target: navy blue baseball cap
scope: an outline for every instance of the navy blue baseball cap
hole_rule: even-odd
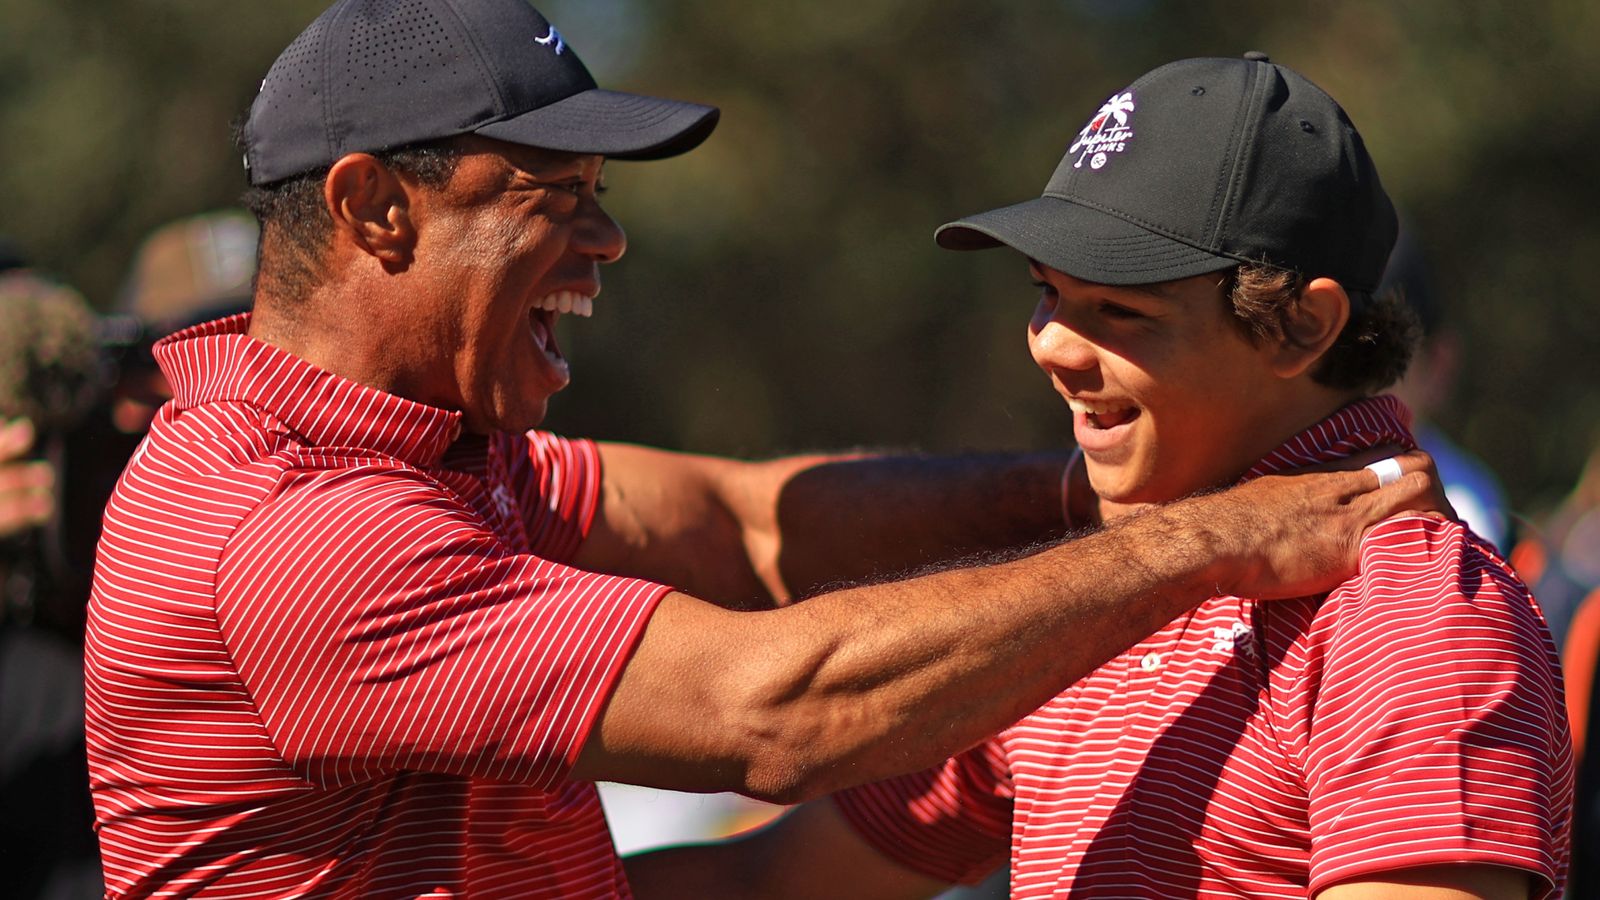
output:
[[[715,107],[601,89],[556,28],[523,0],[338,0],[293,41],[271,67],[250,110],[244,130],[245,162],[252,184],[262,185],[327,166],[347,153],[376,151],[464,134],[475,134],[532,147],[626,159],[658,159],[680,154],[700,144],[715,127],[719,112]]]
[[[1247,262],[1262,263],[1311,277],[1331,277],[1349,290],[1370,292],[1378,286],[1397,233],[1397,217],[1361,137],[1339,104],[1309,80],[1256,51],[1239,58],[1187,59],[1156,68],[1107,100],[1075,137],[1040,198],[946,223],[936,233],[936,241],[947,249],[972,250],[1007,245],[1048,266],[1086,281],[1115,285],[1148,284],[1215,272]]]

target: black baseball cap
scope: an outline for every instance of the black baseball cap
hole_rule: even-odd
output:
[[[293,41],[272,65],[250,110],[244,130],[245,162],[252,184],[265,184],[330,165],[348,152],[368,152],[470,133],[533,147],[627,159],[658,159],[680,154],[700,144],[714,129],[719,113],[715,107],[601,89],[560,33],[537,11],[522,0],[338,0]]]
[[[1396,214],[1358,132],[1335,100],[1299,74],[1254,51],[1241,58],[1184,59],[1155,69],[1109,98],[1076,136],[1040,198],[971,216],[937,229],[936,242],[947,249],[972,250],[1007,245],[1046,265],[1085,281],[1114,285],[1149,284],[1218,271],[1246,262],[1263,263],[1311,277],[1331,277],[1349,290],[1371,292],[1379,283],[1397,231]]]

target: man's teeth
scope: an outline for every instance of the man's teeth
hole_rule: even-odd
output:
[[[534,302],[535,308],[553,312],[569,313],[584,317],[591,317],[593,308],[593,297],[573,291],[560,291],[545,296]]]

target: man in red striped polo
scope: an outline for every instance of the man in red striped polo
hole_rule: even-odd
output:
[[[977,881],[1009,860],[1011,897],[1224,898],[1560,898],[1568,856],[1572,763],[1555,650],[1529,593],[1490,544],[1454,522],[1413,515],[1381,524],[1363,540],[1361,573],[1328,593],[1270,603],[1230,588],[1175,618],[997,735],[938,767],[811,804],[743,843],[664,852],[629,863],[639,897],[778,896],[928,897],[952,883]],[[1081,513],[1115,525],[1140,507],[1393,443],[1410,445],[1409,414],[1394,397],[1372,395],[1402,374],[1415,336],[1414,314],[1396,297],[1373,297],[1396,233],[1395,215],[1361,139],[1337,103],[1298,74],[1253,52],[1242,59],[1188,59],[1153,70],[1113,97],[1075,143],[1039,199],[969,217],[939,230],[939,244],[956,250],[1008,246],[1023,254],[1041,293],[1028,330],[1033,357],[1074,412],[1074,429],[1093,489]]]
[[[630,893],[592,783],[598,779],[793,800],[927,766],[994,732],[1222,584],[1242,593],[1296,596],[1350,576],[1363,530],[1429,493],[1425,457],[1403,456],[1408,474],[1387,487],[1365,470],[1270,480],[1134,517],[1095,536],[1003,563],[829,593],[790,607],[738,612],[715,605],[768,605],[815,585],[1060,531],[1059,459],[967,467],[889,460],[807,458],[748,464],[565,439],[533,430],[570,374],[552,334],[560,314],[590,314],[602,265],[622,255],[624,236],[596,199],[604,158],[651,159],[690,150],[712,130],[713,108],[599,90],[558,31],[520,0],[340,0],[290,45],[266,77],[242,135],[262,235],[253,313],[201,325],[164,340],[155,352],[173,388],[108,505],[91,603],[86,669],[91,778],[108,889],[113,895],[611,897]]]

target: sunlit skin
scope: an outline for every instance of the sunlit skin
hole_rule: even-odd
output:
[[[417,236],[412,269],[427,276],[421,294],[437,301],[418,313],[429,317],[435,364],[418,368],[394,386],[396,393],[444,408],[461,410],[467,431],[523,431],[543,421],[549,398],[570,381],[565,359],[550,360],[534,335],[548,335],[547,347],[557,353],[553,332],[560,313],[534,308],[539,299],[565,290],[592,297],[600,290],[599,265],[620,259],[626,244],[623,230],[599,205],[603,158],[535,149],[469,136],[458,143],[466,152],[448,185],[436,191],[419,186],[410,210]]]
[[[1167,501],[1234,482],[1266,453],[1356,397],[1315,384],[1308,371],[1324,347],[1299,347],[1285,343],[1253,343],[1233,319],[1223,296],[1220,275],[1205,275],[1154,285],[1124,287],[1095,284],[1032,262],[1029,270],[1040,287],[1040,297],[1029,326],[1029,350],[1058,393],[1074,407],[1074,435],[1084,454],[1089,480],[1107,519],[1139,504]],[[1085,412],[1085,402],[1098,412]]]

